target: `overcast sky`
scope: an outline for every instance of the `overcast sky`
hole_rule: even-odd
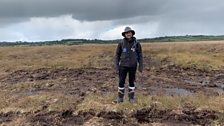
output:
[[[35,41],[52,40],[72,38],[99,39],[118,39],[122,38],[121,33],[125,26],[131,26],[136,32],[136,38],[149,38],[161,36],[180,35],[196,35],[200,34],[209,35],[219,35],[224,34],[224,0],[0,0],[0,41]]]

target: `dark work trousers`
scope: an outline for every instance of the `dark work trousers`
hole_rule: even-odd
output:
[[[136,67],[127,67],[119,66],[119,88],[124,88],[124,86],[127,74],[129,75],[129,87],[135,87],[134,80],[135,82],[136,71]]]

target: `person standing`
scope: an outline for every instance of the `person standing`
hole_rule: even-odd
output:
[[[136,32],[129,27],[126,27],[122,33],[123,38],[124,37],[121,42],[119,42],[116,50],[116,54],[115,63],[116,71],[119,75],[118,95],[118,97],[112,102],[115,103],[120,103],[124,101],[125,87],[125,82],[127,74],[128,74],[129,78],[129,83],[128,94],[129,102],[133,103],[135,100],[135,85],[136,73],[137,67],[139,72],[143,72],[143,59],[142,48],[140,42],[134,37],[135,33]]]

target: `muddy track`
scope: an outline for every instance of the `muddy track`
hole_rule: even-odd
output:
[[[14,84],[20,82],[30,81],[47,80],[61,78],[70,78],[74,80],[75,79],[83,79],[84,76],[86,78],[84,79],[94,80],[93,76],[94,77],[98,77],[97,80],[105,80],[105,77],[108,77],[107,74],[110,73],[110,69],[105,68],[103,69],[90,68],[88,69],[54,69],[42,68],[37,70],[29,71],[21,70],[15,71],[10,74],[9,75],[2,78],[1,77],[1,82],[5,82],[9,84]],[[113,78],[114,76],[110,77]],[[102,76],[103,75],[105,76]]]
[[[69,110],[61,111],[48,111],[45,109],[34,112],[29,112],[25,113],[17,112],[0,113],[0,124],[8,123],[19,118],[25,118],[27,125],[57,125],[59,126],[64,125],[87,125],[93,121],[97,121],[97,124],[106,125],[129,125],[137,126],[143,124],[147,124],[155,122],[159,122],[174,125],[187,125],[191,124],[202,125],[209,125],[212,121],[217,119],[222,114],[218,112],[210,110],[197,110],[196,108],[186,107],[178,112],[173,110],[157,108],[152,106],[150,107],[140,109],[132,113],[127,114],[123,112],[111,111],[98,111],[94,110],[84,111]],[[63,93],[65,95],[74,95],[80,98],[77,102],[77,105],[84,100],[87,94],[95,94],[93,93],[104,94],[110,92],[116,92],[118,78],[113,69],[109,68],[96,68],[74,69],[57,69],[41,68],[43,69],[31,70],[20,70],[5,74],[0,79],[0,88],[4,90],[10,90],[14,86],[18,86],[21,84],[29,84],[28,88],[22,88],[12,92],[17,95],[32,95],[36,93],[51,92]],[[147,95],[192,95],[197,92],[201,91],[208,95],[223,95],[224,75],[224,70],[214,71],[204,71],[193,69],[184,69],[178,66],[171,65],[166,67],[161,67],[156,69],[146,68],[144,73],[142,76],[137,72],[137,91]]]
[[[188,124],[203,125],[208,125],[214,120],[218,119],[218,118],[221,113],[209,110],[202,110],[198,111],[195,109],[186,108],[178,113],[176,113],[172,110],[162,109],[162,110],[155,108],[144,108],[140,110],[139,110],[133,115],[137,120],[139,123],[143,123],[162,122],[171,122],[175,124],[176,123]]]
[[[25,123],[33,126],[38,125],[44,126],[53,125],[61,126],[68,125],[83,125],[88,124],[91,119],[98,120],[98,124],[103,125],[117,125],[119,126],[126,125],[128,126],[133,125],[137,126],[141,124],[156,123],[154,122],[164,123],[168,123],[171,125],[177,124],[186,125],[194,124],[195,125],[201,125],[205,126],[210,125],[212,121],[217,119],[222,114],[216,111],[206,110],[198,110],[190,108],[186,108],[178,113],[168,109],[164,109],[153,107],[149,107],[147,108],[143,108],[133,112],[129,115],[128,115],[121,111],[120,112],[112,111],[98,111],[91,109],[87,111],[83,111],[75,112],[74,110],[54,111],[40,111],[32,113],[21,113],[17,112],[17,113],[10,112],[6,113],[0,113],[0,119],[1,117],[0,124],[12,121],[16,117],[25,117],[26,119]]]
[[[112,91],[116,90],[115,85],[116,87],[116,82],[115,82],[117,77],[115,73],[109,69],[105,68],[99,69],[94,68],[84,69],[55,69],[41,68],[43,69],[39,69],[31,71],[27,71],[21,70],[10,73],[0,79],[0,87],[3,89],[7,89],[14,85],[18,85],[22,83],[31,83],[31,88],[33,89],[29,89],[22,91],[18,91],[18,93],[30,91],[34,93],[36,92],[51,91],[56,91],[63,92],[68,95],[76,95],[83,96],[87,93],[106,92],[113,90]],[[42,83],[38,85],[32,87],[35,83]]]
[[[156,69],[156,70],[148,72],[146,72],[144,78],[143,76],[143,80],[147,80],[147,78],[151,78],[144,82],[144,87],[148,88],[157,89],[158,87],[164,89],[169,92],[170,88],[171,89],[177,90],[176,92],[181,91],[187,95],[201,91],[206,93],[209,95],[223,95],[224,79],[224,70],[210,71],[203,71],[195,69],[184,69],[178,66],[172,66],[172,65],[165,68]],[[178,90],[179,89],[185,89],[183,90]],[[149,85],[151,86],[146,86]]]
[[[0,78],[0,88],[4,89],[10,86],[26,82],[30,83],[43,82],[51,80],[57,80],[45,85],[40,85],[36,87],[33,87],[33,91],[63,91],[66,93],[71,94],[85,95],[85,93],[103,93],[107,92],[116,91],[118,80],[118,75],[115,74],[113,69],[107,68],[96,68],[74,69],[53,69],[44,68],[30,71],[21,70],[12,72],[5,76]],[[137,88],[141,91],[145,92],[145,94],[156,95],[160,94],[161,92],[165,92],[166,95],[191,95],[200,91],[207,93],[209,95],[224,95],[224,70],[210,71],[203,71],[195,69],[184,69],[178,66],[171,65],[163,68],[154,69],[146,68],[143,75],[137,74]]]

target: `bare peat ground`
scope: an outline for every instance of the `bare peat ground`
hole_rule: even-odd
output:
[[[8,73],[1,77],[0,81],[1,90],[11,90],[10,94],[20,97],[36,95],[46,92],[47,93],[54,92],[59,93],[66,97],[69,96],[77,97],[77,101],[75,103],[74,108],[68,108],[60,111],[48,109],[48,104],[45,104],[40,108],[36,110],[26,112],[16,111],[0,112],[0,124],[9,124],[18,119],[23,120],[23,124],[30,125],[140,125],[158,123],[163,123],[167,125],[188,125],[193,124],[204,125],[208,125],[215,120],[217,120],[222,114],[221,112],[207,109],[198,109],[195,107],[190,105],[184,106],[180,111],[158,107],[157,105],[153,105],[139,109],[128,114],[122,111],[100,111],[92,109],[83,111],[76,111],[76,106],[84,100],[86,96],[97,94],[104,95],[110,93],[115,93],[117,89],[117,75],[115,74],[113,69],[107,68],[95,68],[73,69],[57,69],[41,68],[43,69],[31,70],[21,70]],[[157,95],[186,96],[193,95],[199,92],[202,92],[210,96],[216,96],[223,95],[223,89],[224,75],[222,70],[206,72],[193,69],[183,69],[177,66],[168,66],[166,67],[154,70],[146,69],[142,75],[138,74],[137,87],[137,92],[141,92],[144,96]],[[20,84],[27,84],[23,88],[19,87]]]
[[[187,126],[192,125],[213,126],[224,126],[224,80],[223,53],[224,49],[223,42],[210,42],[206,43],[170,43],[144,44],[144,59],[145,69],[143,74],[137,73],[136,90],[136,103],[133,104],[127,103],[127,96],[124,103],[117,105],[110,104],[116,96],[117,90],[118,76],[112,67],[113,62],[115,45],[94,45],[72,46],[54,46],[32,47],[14,47],[0,48],[0,109],[0,125],[5,126],[50,126],[54,125],[61,126],[71,126],[75,125],[94,126],[124,126]]]

